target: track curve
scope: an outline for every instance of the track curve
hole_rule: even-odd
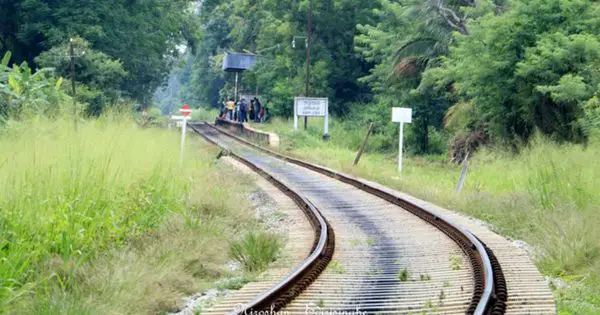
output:
[[[290,303],[276,303],[276,309],[289,314],[305,314],[310,311],[323,313],[392,314],[418,312],[438,313],[503,314],[507,296],[506,288],[500,267],[492,252],[469,232],[455,226],[443,218],[432,214],[409,202],[402,200],[366,183],[305,162],[289,158],[263,149],[205,123],[190,125],[193,129],[206,139],[230,151],[236,158],[279,183],[283,189],[289,189],[310,199],[330,223],[336,234],[336,251],[328,269],[299,295]],[[264,305],[275,305],[268,297],[261,300]]]

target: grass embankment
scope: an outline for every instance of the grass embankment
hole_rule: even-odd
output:
[[[242,238],[251,231],[258,231],[259,240],[264,239],[262,228],[243,201],[251,188],[249,180],[215,159],[217,150],[195,138],[190,139],[184,169],[179,164],[179,133],[139,128],[129,121],[115,121],[106,117],[101,120],[81,123],[76,133],[71,123],[64,121],[44,121],[2,129],[0,136],[0,282],[0,313],[49,314],[137,314],[162,313],[175,310],[182,298],[213,287],[237,287],[253,275],[249,271],[229,271],[226,265],[234,257],[229,250],[232,238]],[[252,271],[263,268],[276,255],[279,243],[271,241],[265,244],[255,242],[247,246],[265,246],[267,250],[247,249],[243,258],[252,265]]]
[[[513,238],[525,240],[536,248],[536,264],[545,275],[562,278],[569,286],[555,289],[559,310],[563,314],[600,314],[600,205],[600,142],[592,141],[587,148],[577,145],[557,145],[545,140],[538,140],[517,156],[500,150],[479,152],[473,157],[464,189],[458,197],[455,190],[461,167],[445,162],[446,157],[406,157],[402,174],[397,173],[396,154],[366,153],[357,167],[351,166],[361,140],[367,128],[362,126],[349,131],[334,123],[330,129],[331,139],[328,143],[321,140],[322,120],[310,118],[308,132],[293,130],[292,122],[277,120],[270,124],[258,125],[257,128],[278,133],[281,141],[280,150],[287,154],[307,159],[323,165],[365,178],[370,179],[448,208],[454,209],[492,224],[499,233]]]
[[[209,109],[206,109],[205,107],[201,107],[194,110],[192,114],[192,119],[195,120],[210,122],[214,122],[215,120],[218,116],[219,112],[218,110],[213,108]]]

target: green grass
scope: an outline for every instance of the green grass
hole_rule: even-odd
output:
[[[182,298],[219,285],[220,281],[249,277],[244,271],[229,271],[225,266],[230,259],[227,250],[231,237],[262,229],[246,205],[239,203],[250,191],[250,181],[216,159],[217,149],[203,143],[197,138],[190,137],[183,167],[179,163],[179,133],[139,128],[130,120],[120,121],[105,117],[99,120],[80,123],[76,133],[69,121],[37,121],[9,125],[0,129],[0,214],[0,313],[55,314],[137,314],[160,313],[176,310]]]
[[[409,280],[411,275],[407,268],[405,268],[401,270],[398,275],[398,279],[402,282],[405,282]]]
[[[193,110],[192,115],[192,119],[194,120],[198,120],[210,122],[214,122],[218,115],[219,111],[216,109],[207,109],[200,107],[202,108],[195,109]]]
[[[268,233],[259,233],[252,231],[244,235],[242,239],[232,243],[230,247],[230,253],[233,259],[242,264],[247,271],[252,272],[261,272],[265,270],[269,264],[275,261],[278,257],[281,251],[282,245],[280,238],[276,235]]]
[[[586,147],[579,145],[559,145],[544,139],[538,139],[516,156],[501,149],[484,150],[477,153],[471,162],[465,186],[460,195],[454,194],[461,167],[446,162],[446,156],[421,157],[407,156],[404,162],[404,170],[401,174],[396,171],[397,166],[396,155],[373,152],[370,148],[381,148],[377,134],[371,139],[359,165],[354,168],[351,163],[368,126],[358,126],[353,130],[347,130],[342,123],[334,121],[330,129],[331,138],[328,143],[321,140],[322,120],[310,118],[308,132],[301,130],[295,131],[291,121],[276,120],[271,123],[257,126],[257,128],[278,133],[281,141],[279,150],[286,154],[310,160],[323,165],[378,182],[384,185],[406,192],[444,207],[454,209],[492,224],[498,233],[511,237],[524,240],[535,247],[537,265],[543,273],[552,277],[560,277],[568,283],[568,287],[555,290],[560,314],[600,314],[600,243],[600,161],[600,141],[594,137]]]
[[[334,273],[339,274],[343,274],[347,273],[346,269],[340,262],[336,260],[333,260],[329,263],[328,268],[330,268]]]
[[[461,266],[463,263],[462,256],[458,254],[452,254],[449,259],[450,263],[451,269],[455,271],[461,270]]]

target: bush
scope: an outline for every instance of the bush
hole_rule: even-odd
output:
[[[4,120],[9,119],[20,119],[40,115],[55,117],[59,115],[61,110],[61,105],[65,104],[69,97],[61,89],[63,79],[52,77],[50,68],[42,68],[35,72],[25,62],[20,65],[13,65],[12,68],[7,66],[12,55],[8,51],[0,62],[0,119]]]
[[[240,240],[231,244],[230,253],[233,259],[242,264],[247,271],[252,272],[260,272],[265,270],[269,264],[277,259],[282,247],[282,243],[277,235],[266,233],[249,232]]]

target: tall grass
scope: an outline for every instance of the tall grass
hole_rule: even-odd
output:
[[[249,272],[260,272],[265,270],[268,265],[277,259],[282,247],[281,241],[277,235],[266,233],[259,233],[252,231],[244,235],[242,239],[232,243],[230,249],[231,256],[238,262],[244,266]]]
[[[218,150],[190,134],[183,167],[179,163],[179,133],[165,130],[142,128],[131,120],[108,115],[98,120],[80,122],[76,131],[70,120],[51,121],[42,119],[21,123],[13,122],[0,128],[0,217],[0,313],[56,314],[153,314],[177,311],[184,298],[205,290],[222,286],[220,282],[230,279],[251,279],[253,275],[227,269],[227,264],[231,258],[228,250],[231,240],[253,231],[261,236],[256,244],[276,244],[275,251],[265,256],[252,255],[253,269],[264,269],[278,251],[280,244],[278,236],[269,235],[267,242],[262,242],[265,228],[258,223],[248,204],[243,203],[252,186],[251,181],[228,165],[215,159]]]
[[[578,145],[557,145],[539,138],[516,157],[503,155],[493,152],[482,152],[476,158],[471,177],[470,193],[492,193],[498,197],[528,206],[520,211],[513,209],[512,213],[522,213],[522,218],[513,222],[505,222],[501,227],[512,232],[516,236],[523,236],[532,241],[542,251],[539,262],[542,269],[551,274],[566,276],[584,273],[600,261],[600,231],[597,227],[600,223],[600,161],[596,158],[600,153],[600,145],[593,143],[586,148]]]
[[[41,121],[28,126],[5,129],[0,141],[0,206],[0,310],[20,298],[42,288],[49,282],[58,283],[63,290],[72,287],[77,267],[92,259],[102,250],[123,244],[129,239],[157,228],[161,223],[166,213],[184,209],[188,183],[182,179],[182,170],[178,165],[176,136],[158,131],[137,129],[130,121],[117,121],[107,118],[99,121],[80,123],[76,132],[69,121]]]
[[[586,147],[579,145],[560,145],[539,137],[518,155],[506,152],[499,148],[478,152],[471,163],[465,187],[460,195],[456,195],[455,190],[461,167],[445,162],[445,156],[423,157],[407,156],[402,174],[396,171],[396,155],[367,151],[357,168],[351,165],[358,147],[357,141],[359,132],[365,133],[366,126],[357,127],[355,132],[344,132],[339,123],[332,125],[330,142],[325,142],[320,139],[321,128],[313,126],[306,132],[293,130],[290,122],[277,121],[260,127],[280,134],[281,150],[288,154],[311,160],[324,165],[376,181],[452,209],[457,210],[489,222],[502,234],[527,241],[535,247],[536,262],[541,270],[549,276],[561,277],[570,283],[569,287],[556,290],[560,312],[567,314],[600,314],[600,278],[600,196],[600,142],[593,140]]]

